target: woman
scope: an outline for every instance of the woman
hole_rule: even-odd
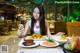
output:
[[[43,6],[39,5],[37,5],[33,8],[32,12],[32,16],[31,20],[28,21],[25,26],[25,29],[21,29],[21,27],[19,27],[18,33],[19,37],[23,36],[21,35],[26,36],[27,33],[29,28],[30,28],[30,30],[31,34],[36,33],[38,33],[42,35],[50,35],[49,28],[47,22],[46,22],[44,14],[44,10]]]

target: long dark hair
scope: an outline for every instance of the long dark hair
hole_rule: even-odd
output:
[[[36,6],[32,9],[32,13],[33,13],[33,12],[36,7],[39,9],[40,13],[39,21],[40,27],[40,31],[41,35],[46,35],[46,31],[45,20],[44,9],[42,5],[34,5]],[[34,25],[36,22],[35,18],[33,16],[33,14],[32,14],[31,23],[31,34],[35,33],[34,32],[33,27],[34,29]]]

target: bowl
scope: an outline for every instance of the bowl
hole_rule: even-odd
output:
[[[63,51],[67,53],[80,53],[80,51],[74,50],[70,50],[63,48]]]

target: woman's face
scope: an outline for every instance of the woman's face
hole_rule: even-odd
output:
[[[33,12],[33,17],[36,19],[38,19],[40,15],[40,12],[38,8],[36,7]]]

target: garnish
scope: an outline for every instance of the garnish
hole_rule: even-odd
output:
[[[47,39],[48,42],[53,42],[55,41],[51,39]]]

